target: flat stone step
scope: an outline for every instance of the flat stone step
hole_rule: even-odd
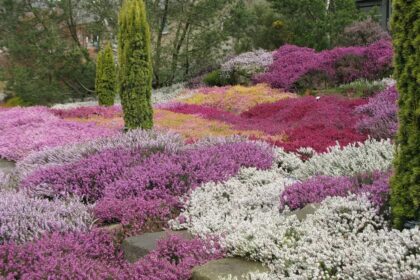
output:
[[[296,216],[300,222],[304,221],[308,215],[311,215],[315,213],[316,211],[320,206],[320,204],[315,203],[313,204],[309,204],[304,207],[304,208],[292,211],[290,213],[286,214],[287,216],[296,215]]]
[[[151,233],[147,233],[137,236],[133,236],[125,239],[122,243],[122,247],[124,254],[125,259],[130,262],[135,262],[140,259],[147,255],[147,254],[155,249],[158,241],[170,235],[177,235],[185,239],[191,239],[194,237],[187,231],[162,231],[160,232]]]
[[[10,172],[11,171],[15,168],[15,162],[10,161],[3,159],[0,158],[0,171],[6,172]]]
[[[258,262],[249,261],[241,258],[223,258],[225,259],[214,260],[207,263],[201,266],[195,267],[192,272],[192,276],[191,280],[217,280],[221,277],[229,277],[229,275],[242,279],[242,276],[247,276],[251,272],[268,272],[269,269]]]

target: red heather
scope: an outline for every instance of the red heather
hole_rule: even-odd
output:
[[[121,106],[112,106],[108,107],[98,106],[87,106],[85,107],[80,107],[68,109],[50,109],[50,112],[57,116],[61,118],[89,118],[95,116],[99,116],[107,118],[111,118],[122,114]]]
[[[258,105],[243,113],[239,116],[212,108],[198,105],[180,104],[168,110],[179,113],[199,115],[206,118],[222,121],[232,125],[234,129],[241,130],[256,130],[265,132],[268,137],[285,133],[285,141],[273,141],[272,143],[278,146],[284,147],[287,151],[295,151],[301,147],[311,147],[318,152],[324,152],[328,147],[336,145],[337,141],[343,146],[358,141],[364,141],[367,137],[354,127],[360,118],[360,116],[354,113],[355,108],[366,103],[361,99],[356,99],[352,100],[333,96],[323,96],[318,100],[314,97],[306,97],[282,100],[274,103],[269,103]]]
[[[389,72],[392,66],[392,54],[393,56],[392,43],[388,40],[381,40],[366,47],[341,47],[323,51],[318,53],[312,49],[289,45],[282,46],[274,55],[274,62],[266,73],[256,77],[256,81],[267,83],[276,88],[282,88],[286,90],[297,90],[297,82],[303,79],[306,75],[318,73],[326,79],[332,84],[346,83],[362,78],[372,80],[379,78],[385,73]]]

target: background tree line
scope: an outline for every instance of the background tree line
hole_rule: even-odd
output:
[[[160,87],[186,80],[199,74],[210,70],[217,65],[227,56],[259,48],[273,50],[287,42],[321,49],[333,47],[336,37],[344,27],[359,17],[354,0],[270,0],[266,1],[248,0],[146,0],[146,5],[152,37],[153,73],[153,87]],[[108,42],[112,42],[116,51],[116,35],[118,31],[118,12],[123,0],[0,0],[0,48],[4,49],[9,62],[2,70],[4,79],[8,81],[8,89],[25,104],[48,104],[61,101],[67,98],[82,98],[92,95],[94,91],[95,67],[94,56],[90,55],[80,35],[80,28],[98,39],[97,46],[104,46]]]

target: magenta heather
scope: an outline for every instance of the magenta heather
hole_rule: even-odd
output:
[[[312,49],[289,45],[282,46],[274,55],[274,62],[267,72],[256,77],[256,81],[267,83],[276,88],[282,88],[286,90],[296,90],[298,82],[304,80],[305,76],[310,75],[315,75],[333,84],[346,83],[362,78],[371,80],[379,78],[385,73],[389,72],[392,66],[392,43],[387,40],[381,40],[366,47],[355,47],[337,48],[330,50],[326,50],[318,53]],[[311,83],[315,86],[315,80]]]
[[[356,113],[361,115],[362,119],[357,124],[357,128],[363,133],[367,133],[374,138],[380,139],[381,138],[393,138],[398,128],[397,107],[398,93],[396,87],[393,86],[377,94],[373,97],[369,99],[368,103],[360,106],[356,108]]]
[[[68,109],[50,109],[50,112],[57,116],[61,118],[89,118],[95,116],[99,116],[107,118],[111,118],[122,114],[121,106],[116,105],[108,107],[98,106],[92,106],[80,107]]]
[[[108,233],[98,230],[88,233],[53,234],[37,241],[20,245],[9,243],[0,246],[0,274],[6,279],[31,279],[35,280],[48,279],[83,279],[100,280],[104,279],[127,280],[133,279],[148,280],[152,279],[167,280],[188,280],[191,275],[191,270],[194,266],[202,264],[210,260],[222,257],[224,253],[217,244],[217,240],[185,240],[176,236],[171,236],[167,239],[159,241],[157,248],[144,258],[136,263],[131,264],[125,261],[120,247],[114,242],[113,237]]]
[[[387,203],[389,194],[389,180],[390,174],[386,173],[374,172],[376,173],[363,175],[356,178],[345,177],[319,176],[313,177],[303,182],[296,183],[288,187],[280,196],[280,207],[288,206],[291,210],[305,207],[305,205],[313,203],[320,203],[326,198],[336,196],[345,197],[352,193],[361,194],[366,194],[370,200],[376,207],[381,208]]]

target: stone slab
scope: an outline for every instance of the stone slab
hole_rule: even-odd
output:
[[[307,217],[309,215],[311,215],[315,213],[316,211],[320,206],[320,204],[316,203],[312,204],[309,204],[304,207],[305,208],[295,210],[285,214],[287,216],[296,215],[296,216],[300,222],[304,221]]]
[[[124,239],[123,244],[122,242],[122,247],[124,254],[125,259],[130,262],[134,262],[140,259],[156,248],[157,243],[159,240],[164,238],[171,234],[178,235],[186,239],[192,239],[192,235],[187,231],[163,231],[159,232],[151,233],[147,233],[137,236],[135,236]]]
[[[242,279],[242,276],[245,276],[251,272],[267,272],[270,270],[258,262],[249,261],[241,258],[223,258],[225,259],[214,260],[207,263],[201,266],[195,267],[192,272],[192,276],[191,280],[217,280],[221,277],[227,277],[230,275],[239,279]]]

